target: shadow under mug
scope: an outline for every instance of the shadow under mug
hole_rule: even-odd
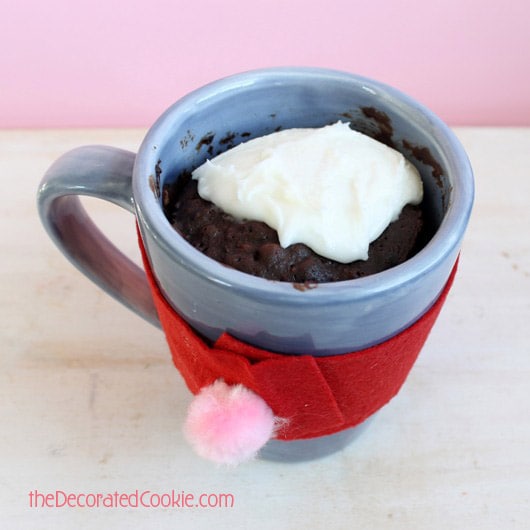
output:
[[[78,195],[94,196],[115,203],[135,215],[151,268],[162,293],[174,310],[207,339],[216,340],[224,331],[243,341],[266,350],[287,354],[336,355],[358,350],[383,342],[413,324],[432,306],[446,283],[457,258],[471,212],[474,192],[473,174],[463,147],[449,128],[429,110],[406,95],[382,83],[348,73],[318,68],[274,68],[246,72],[216,81],[185,96],[168,109],[148,131],[137,154],[107,146],[83,146],[65,154],[52,165],[42,180],[38,193],[38,207],[43,225],[60,250],[87,276],[115,298],[155,325],[160,325],[144,271],[127,258],[99,231],[81,206]],[[424,200],[436,232],[423,249],[405,263],[369,277],[320,285],[305,290],[296,285],[259,278],[231,269],[203,255],[175,232],[162,211],[163,190],[183,174],[237,143],[282,129],[297,127],[320,127],[340,120],[350,122],[353,128],[392,145],[401,152],[419,169],[424,185]],[[272,441],[263,449],[262,456],[283,460],[307,459],[332,452],[344,446],[364,428],[365,424],[321,439],[286,442]]]

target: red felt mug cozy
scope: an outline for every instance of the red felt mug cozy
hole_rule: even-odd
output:
[[[188,437],[197,452],[206,458],[225,463],[236,463],[254,456],[270,438],[287,441],[312,438],[333,434],[360,424],[386,404],[399,392],[420,352],[439,314],[454,280],[457,268],[456,264],[442,292],[430,309],[414,323],[393,337],[374,346],[346,354],[316,357],[309,355],[285,355],[260,349],[236,339],[225,332],[213,344],[209,344],[184,321],[165,299],[156,282],[140,237],[139,240],[141,253],[153,297],[174,363],[192,393],[199,397],[191,406],[187,422]]]

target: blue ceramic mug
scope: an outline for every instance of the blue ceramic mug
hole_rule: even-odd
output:
[[[137,154],[106,146],[85,146],[65,154],[50,167],[39,188],[38,205],[43,225],[62,252],[87,276],[114,297],[157,326],[158,320],[144,272],[118,251],[94,225],[81,206],[77,195],[95,196],[112,202],[135,214],[155,279],[168,302],[192,327],[211,340],[225,331],[241,340],[261,348],[287,354],[333,355],[354,351],[385,341],[418,320],[431,306],[442,290],[456,261],[472,207],[474,191],[472,170],[463,148],[449,128],[429,110],[401,92],[378,82],[344,72],[313,68],[276,68],[247,72],[216,81],[189,94],[170,107],[149,130]],[[355,129],[390,142],[417,166],[423,179],[425,202],[437,231],[425,247],[407,262],[375,275],[348,281],[319,284],[315,289],[299,290],[289,283],[268,280],[233,270],[205,256],[180,237],[163,214],[161,190],[186,170],[192,170],[214,154],[245,140],[290,127],[319,127],[341,120],[350,122]],[[356,428],[319,440],[271,443],[263,453],[272,457],[291,459],[306,458],[335,450],[360,431]]]

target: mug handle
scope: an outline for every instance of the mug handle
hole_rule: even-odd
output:
[[[85,275],[113,297],[154,325],[161,327],[147,280],[145,272],[127,257],[98,229],[81,204],[78,195],[91,196],[111,202],[134,214],[135,210],[132,189],[132,174],[136,154],[129,151],[112,147],[95,145],[76,148],[63,155],[48,169],[39,186],[37,197],[37,205],[41,220],[50,237],[67,258]]]

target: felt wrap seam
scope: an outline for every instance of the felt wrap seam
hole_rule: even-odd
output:
[[[285,420],[275,435],[275,439],[286,440],[304,439],[327,435],[358,425],[386,404],[399,392],[420,352],[438,316],[453,282],[457,267],[456,263],[442,292],[428,311],[414,323],[390,339],[371,347],[346,354],[318,357],[307,355],[285,355],[256,348],[225,333],[212,345],[203,340],[169,304],[158,287],[140,236],[139,244],[146,273],[163,330],[174,362],[190,391],[195,394],[218,379],[222,379],[229,385],[242,384],[265,400],[276,416]]]

